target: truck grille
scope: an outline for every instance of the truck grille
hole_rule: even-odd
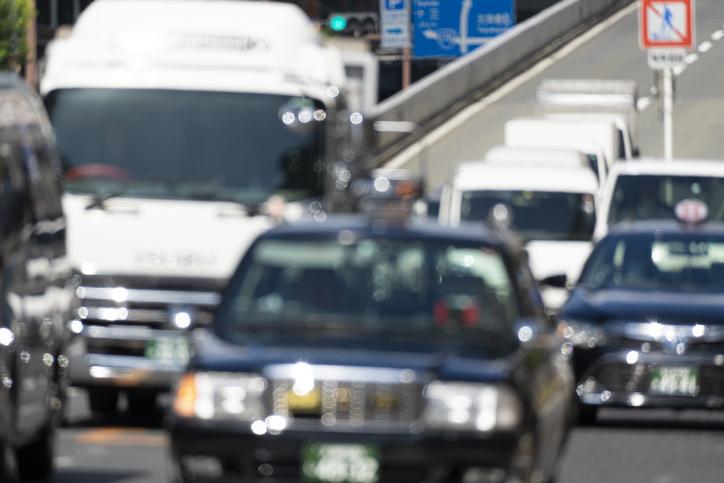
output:
[[[272,413],[289,419],[294,422],[318,423],[326,427],[343,426],[368,428],[377,426],[386,427],[391,424],[407,426],[421,417],[423,385],[416,383],[387,383],[328,380],[315,381],[314,389],[301,398],[293,394],[293,380],[274,380],[271,384],[269,395],[270,408]]]

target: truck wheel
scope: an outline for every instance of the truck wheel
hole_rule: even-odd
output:
[[[130,391],[126,393],[128,405],[128,411],[131,416],[138,418],[149,418],[156,414],[157,407],[157,396],[156,392],[150,391]]]
[[[54,468],[55,440],[55,434],[53,422],[49,422],[37,440],[17,450],[16,454],[17,460],[18,472],[23,480],[43,481],[49,479],[53,472]]]
[[[0,482],[17,483],[19,480],[16,457],[11,445],[7,442],[0,442]]]
[[[88,390],[88,397],[91,410],[94,414],[103,415],[110,415],[116,413],[119,397],[119,393],[116,389],[100,388],[92,388]]]

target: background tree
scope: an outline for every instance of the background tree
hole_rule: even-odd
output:
[[[28,23],[34,14],[34,5],[32,0],[0,0],[0,70],[17,70],[23,63],[27,53],[26,30]]]

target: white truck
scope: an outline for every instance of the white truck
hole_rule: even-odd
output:
[[[543,287],[542,293],[546,307],[551,313],[557,312],[567,297],[566,287],[559,281],[576,279],[592,247],[591,239],[595,222],[598,183],[596,177],[584,163],[577,166],[553,162],[549,163],[527,159],[506,159],[499,153],[492,153],[491,160],[468,162],[459,166],[451,180],[443,189],[440,210],[440,223],[454,225],[465,222],[485,222],[492,208],[499,204],[506,205],[512,214],[512,227],[525,241],[533,274]]]
[[[339,104],[344,81],[344,67],[339,52],[323,45],[311,21],[297,6],[285,3],[171,0],[97,0],[82,14],[70,35],[51,44],[40,87],[56,134],[64,170],[66,194],[63,201],[68,223],[68,253],[74,267],[78,308],[69,329],[77,335],[70,348],[72,383],[88,388],[93,411],[114,412],[120,393],[125,391],[131,411],[152,409],[158,393],[168,389],[188,356],[186,330],[209,323],[221,289],[253,238],[272,224],[270,217],[318,210],[325,186],[327,117]]]
[[[592,120],[603,120],[615,123],[617,133],[617,159],[629,160],[639,155],[637,118],[638,112],[638,87],[636,82],[632,80],[570,79],[548,79],[543,81],[537,90],[537,113],[544,118],[579,121]]]
[[[574,149],[586,155],[590,163],[590,167],[596,175],[601,185],[605,182],[608,171],[617,158],[617,136],[614,124],[610,121],[594,120],[577,121],[569,120],[556,120],[541,118],[518,118],[508,121],[505,125],[504,143],[508,146],[515,147],[542,148]]]

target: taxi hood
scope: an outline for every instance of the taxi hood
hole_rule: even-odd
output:
[[[577,288],[563,309],[561,317],[576,320],[604,322],[609,321],[643,322],[656,321],[663,323],[702,324],[724,324],[724,298],[719,294],[707,294],[610,290],[589,291],[583,288]]]
[[[271,226],[267,217],[248,216],[243,207],[232,203],[220,202],[169,200],[130,198],[111,198],[98,207],[89,208],[91,196],[75,194],[64,194],[63,204],[67,219],[67,246],[69,258],[75,269],[86,275],[114,275],[172,277],[176,276],[225,279],[230,276],[245,251],[258,234]]]

